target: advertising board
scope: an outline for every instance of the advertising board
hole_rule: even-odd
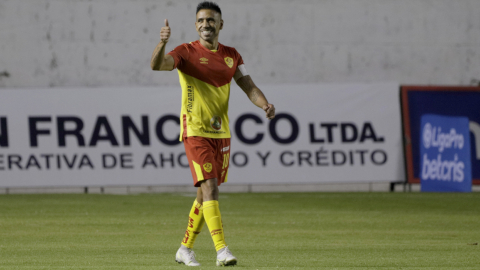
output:
[[[410,183],[420,183],[420,158],[421,116],[427,114],[433,114],[458,117],[466,117],[469,119],[470,141],[470,148],[472,171],[472,184],[480,185],[480,112],[479,108],[480,100],[480,87],[433,86],[401,86],[402,115],[404,130],[404,138],[407,174],[407,181]]]
[[[6,89],[0,91],[0,187],[138,185],[188,185],[192,183],[191,176],[183,145],[179,140],[179,118],[181,95],[179,87],[138,88],[63,88],[37,89]],[[229,183],[242,184],[387,182],[404,180],[404,173],[398,84],[391,83],[378,84],[319,84],[297,85],[268,85],[261,87],[271,103],[275,104],[277,111],[275,119],[270,121],[266,119],[263,111],[252,104],[238,87],[232,85],[230,100],[230,128],[232,136],[229,176]]]

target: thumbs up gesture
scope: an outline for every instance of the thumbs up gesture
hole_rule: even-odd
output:
[[[171,30],[170,29],[168,21],[168,19],[165,19],[165,26],[162,27],[160,33],[160,37],[162,42],[167,43],[169,39]]]

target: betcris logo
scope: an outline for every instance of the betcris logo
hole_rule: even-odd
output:
[[[421,152],[421,171],[420,175],[421,183],[421,190],[428,192],[470,192],[472,183],[472,172],[470,152],[469,119],[466,117],[452,117],[428,114],[421,117]]]

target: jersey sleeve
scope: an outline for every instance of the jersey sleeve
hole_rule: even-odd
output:
[[[235,52],[237,60],[237,67],[244,64],[243,60],[241,56],[238,52],[238,51],[235,50]]]
[[[183,44],[178,46],[170,52],[167,54],[172,56],[174,60],[174,69],[177,68],[182,68],[183,64],[184,64],[188,57],[188,52],[189,50],[187,44]]]

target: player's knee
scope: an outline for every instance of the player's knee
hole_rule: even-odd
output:
[[[206,186],[208,187],[204,187],[206,188],[202,190],[203,196],[205,199],[205,196],[214,197],[217,195],[218,195],[218,188],[215,186]]]
[[[216,178],[212,178],[214,179],[208,179],[204,181],[202,181],[201,187],[204,201],[213,200],[218,200],[218,194],[219,192]]]

